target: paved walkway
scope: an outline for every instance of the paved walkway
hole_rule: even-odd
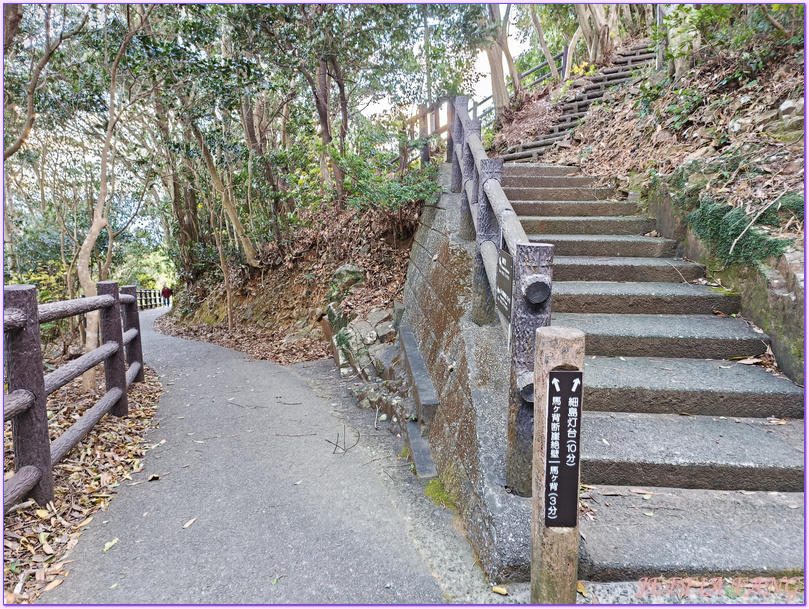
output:
[[[360,447],[338,455],[331,443],[348,431],[349,447],[357,437],[339,410],[347,410],[349,397],[329,388],[330,368],[326,363],[283,367],[214,345],[164,336],[153,331],[153,320],[166,310],[162,308],[142,313],[143,347],[146,362],[159,373],[165,386],[156,417],[160,426],[150,432],[149,442],[166,442],[148,453],[143,470],[132,478],[136,482],[158,474],[160,479],[133,486],[123,485],[107,511],[97,514],[71,555],[70,574],[62,585],[39,598],[41,603],[211,603],[238,604],[305,603],[442,603],[445,599],[434,572],[407,533],[413,529],[393,504],[376,470],[366,464],[375,457]],[[448,511],[433,514],[451,545],[465,542],[452,528]],[[474,559],[467,547],[464,562],[474,565]],[[117,544],[105,553],[104,544],[117,538]],[[298,372],[312,375],[308,383]]]

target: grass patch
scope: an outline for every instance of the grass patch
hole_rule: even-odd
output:
[[[457,515],[457,508],[451,496],[447,493],[439,479],[435,478],[429,482],[425,489],[425,495],[433,501],[438,506],[448,509]]]

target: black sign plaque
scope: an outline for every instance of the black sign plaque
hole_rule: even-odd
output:
[[[582,371],[556,371],[549,372],[548,387],[548,402],[546,434],[545,487],[545,527],[576,527],[578,516],[580,451],[580,426],[582,407]]]
[[[495,299],[498,310],[504,315],[507,320],[510,320],[513,288],[513,256],[501,248],[498,258],[496,282],[496,295]]]

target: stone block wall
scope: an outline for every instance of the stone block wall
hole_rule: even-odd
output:
[[[791,250],[775,259],[754,266],[732,265],[714,273],[722,280],[722,285],[741,295],[741,314],[767,333],[771,340],[771,349],[780,369],[795,382],[804,385],[804,339],[805,333],[804,310],[804,267],[802,250]],[[662,184],[649,190],[647,194],[648,212],[658,220],[658,230],[661,236],[679,241],[678,256],[683,256],[709,267],[714,266],[709,245],[699,238],[684,220],[682,213],[673,206],[666,185]]]
[[[441,175],[442,196],[435,205],[425,206],[412,248],[404,294],[404,320],[411,326],[440,402],[428,439],[439,477],[458,507],[468,536],[488,576],[495,581],[527,580],[530,576],[530,500],[506,492],[505,480],[509,359],[506,340],[499,323],[481,327],[470,320],[471,282],[475,243],[457,238],[460,215],[461,195],[449,193],[450,165],[443,165]]]

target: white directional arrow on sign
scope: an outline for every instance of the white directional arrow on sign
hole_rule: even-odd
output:
[[[573,382],[572,391],[575,392],[577,388],[581,381],[577,378],[575,378]]]
[[[558,393],[560,390],[560,386],[558,378],[555,378],[551,381],[555,388]]]

